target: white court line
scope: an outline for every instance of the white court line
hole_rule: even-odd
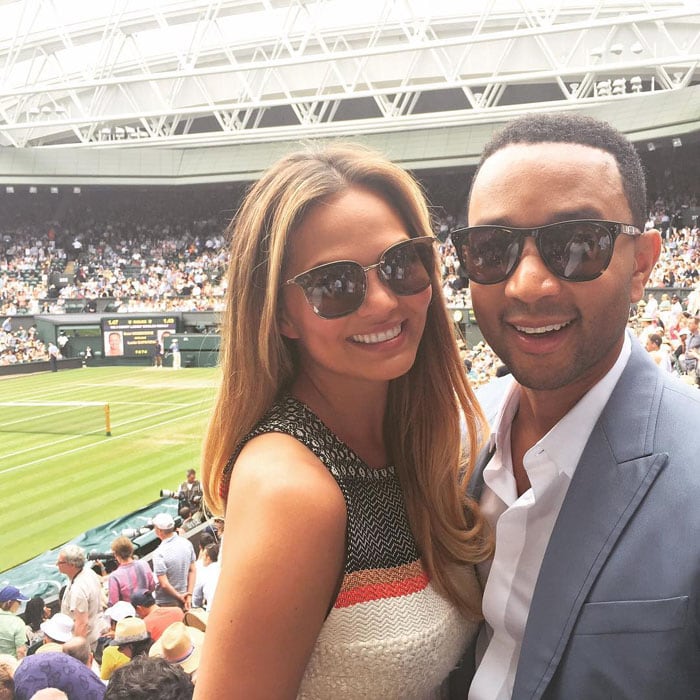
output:
[[[27,467],[60,457],[89,449],[93,449],[99,445],[92,444],[86,445],[68,450],[29,462],[2,470],[0,470],[0,475],[6,474],[23,469]],[[110,441],[120,440],[145,431],[205,413],[209,413],[211,409],[207,408],[164,421],[154,424],[129,432],[110,437]],[[26,450],[9,455],[0,456],[1,459],[20,454],[30,450]],[[74,439],[76,437],[72,436],[64,440],[60,440],[50,444],[55,445],[65,441]]]
[[[22,455],[28,452],[32,452],[45,447],[51,447],[83,437],[94,434],[96,435],[104,431],[104,426],[103,428],[80,435],[70,435],[64,438],[55,440],[41,445],[36,445],[11,453],[0,455],[0,460]],[[135,422],[141,422],[144,416],[138,416],[131,419],[118,422],[114,424],[118,428],[128,425]],[[167,410],[157,412],[152,416],[161,416],[180,409],[189,404],[179,404]]]

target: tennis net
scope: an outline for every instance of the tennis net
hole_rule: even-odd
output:
[[[111,435],[111,417],[109,404],[102,402],[57,402],[18,401],[14,402],[0,402],[0,433],[19,433],[81,435]]]

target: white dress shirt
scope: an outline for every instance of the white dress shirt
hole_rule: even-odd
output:
[[[585,445],[629,358],[632,343],[626,333],[622,350],[613,367],[549,432],[525,453],[522,463],[532,486],[518,498],[511,456],[511,423],[519,407],[520,387],[513,381],[495,422],[491,438],[491,448],[495,444],[495,453],[484,471],[484,486],[480,502],[483,513],[496,534],[496,548],[493,560],[480,566],[479,573],[484,583],[483,610],[486,622],[479,639],[477,653],[478,667],[469,692],[469,700],[507,700],[511,698],[523,637],[534,590],[549,539]]]

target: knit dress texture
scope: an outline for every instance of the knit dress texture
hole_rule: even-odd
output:
[[[466,646],[477,633],[477,624],[466,620],[453,605],[435,590],[422,563],[408,523],[403,496],[394,467],[371,469],[306,406],[288,395],[280,400],[245,438],[225,467],[225,483],[240,449],[253,437],[272,432],[288,434],[303,444],[319,458],[335,479],[345,499],[347,513],[346,552],[344,575],[338,596],[323,625],[304,674],[298,697],[305,699],[420,699],[441,697],[441,684],[458,662]]]

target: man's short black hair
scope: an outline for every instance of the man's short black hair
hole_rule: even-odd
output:
[[[154,698],[166,698],[170,700],[192,700],[194,686],[190,677],[178,664],[173,664],[160,657],[137,657],[127,664],[115,670],[110,679],[103,700],[150,700]]]
[[[496,152],[512,144],[560,143],[585,145],[608,152],[615,158],[621,177],[624,192],[633,217],[633,224],[643,231],[647,216],[646,208],[646,181],[640,157],[632,144],[623,134],[606,122],[582,115],[562,113],[551,114],[532,113],[523,116],[507,124],[503,129],[492,136],[485,146],[472,181],[472,188],[481,167],[486,160]]]

